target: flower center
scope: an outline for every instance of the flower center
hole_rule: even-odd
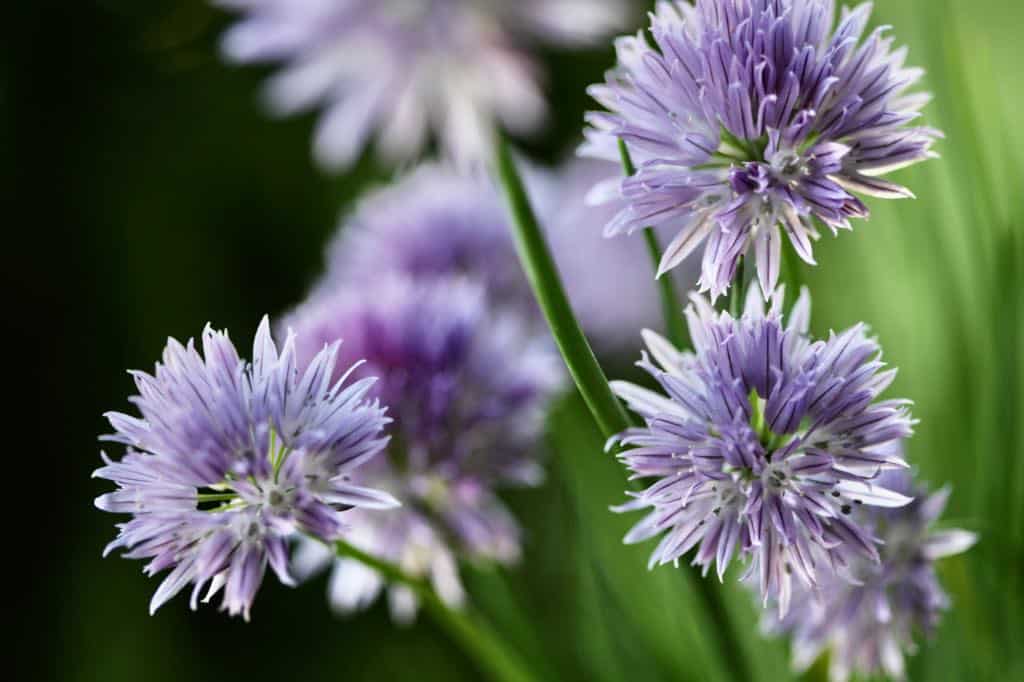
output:
[[[261,504],[266,507],[272,510],[279,510],[288,507],[292,501],[294,488],[289,487],[285,487],[275,483],[269,483],[261,487],[262,498]]]
[[[781,150],[773,154],[768,163],[772,175],[777,182],[788,185],[793,185],[809,173],[806,160],[794,150]]]
[[[751,409],[750,425],[765,452],[766,459],[771,461],[773,452],[785,443],[786,435],[774,433],[770,428],[765,417],[766,400],[760,397],[755,388],[748,395],[748,399]]]
[[[266,457],[270,471],[270,477],[257,476],[250,474],[244,477],[235,473],[229,473],[222,482],[197,491],[196,496],[197,509],[201,511],[220,512],[236,510],[249,506],[259,506],[278,511],[292,504],[294,487],[283,485],[279,483],[281,469],[291,451],[288,447],[278,441],[276,432],[271,428],[269,435]],[[242,458],[252,458],[256,456],[254,452],[250,451]]]
[[[763,470],[761,478],[765,487],[769,490],[780,492],[788,486],[789,476],[782,466],[775,464],[770,464]]]

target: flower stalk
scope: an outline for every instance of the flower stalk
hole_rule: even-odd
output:
[[[735,319],[741,318],[744,303],[746,298],[746,258],[742,255],[738,261],[736,278],[729,291],[727,304],[730,315]]]
[[[495,159],[498,177],[510,210],[517,249],[524,269],[565,361],[582,396],[604,436],[610,438],[623,432],[631,422],[615,396],[572,311],[553,260],[532,208],[521,179],[510,156],[505,138],[499,134],[495,138]],[[714,628],[722,664],[736,680],[752,679],[718,587],[696,575],[695,590]],[[656,265],[661,254],[654,254]],[[624,167],[629,155],[623,156]],[[667,307],[670,302],[663,297],[663,301]],[[674,308],[681,310],[677,302]]]
[[[704,611],[712,622],[721,651],[721,661],[734,679],[752,679],[739,643],[739,634],[731,622],[723,600],[720,587],[702,577],[698,571],[693,571],[693,584]],[[682,307],[675,290],[672,277],[657,278],[668,337],[676,348],[683,350],[690,346],[690,338],[682,314]],[[644,231],[654,270],[658,270],[661,260],[661,250],[653,227],[645,227]],[[627,176],[635,175],[635,168],[626,144],[620,139],[618,144],[623,170]],[[732,287],[731,296],[738,297],[742,287]]]
[[[663,276],[656,279],[658,287],[667,336],[672,343],[680,348],[688,346],[688,333],[682,315],[682,306],[674,286],[674,282],[671,276]],[[643,231],[648,250],[656,273],[662,260],[662,250],[657,235],[652,227],[645,227]],[[636,170],[629,153],[628,149],[623,141],[619,140],[619,151],[624,174],[629,176],[635,175]]]
[[[611,438],[628,428],[630,421],[622,405],[611,391],[607,378],[599,364],[572,310],[553,259],[519,175],[511,158],[505,138],[500,132],[495,134],[495,162],[498,177],[510,212],[517,252],[535,295],[571,375],[585,402],[605,438]]]
[[[495,682],[535,682],[535,678],[518,655],[507,647],[480,615],[473,612],[468,606],[461,610],[453,609],[443,602],[426,581],[408,575],[397,566],[373,556],[344,541],[337,541],[333,547],[337,556],[354,559],[377,572],[387,581],[404,585],[414,592],[424,607],[441,627],[471,656],[481,670],[485,672]]]

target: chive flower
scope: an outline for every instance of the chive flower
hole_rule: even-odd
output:
[[[650,44],[644,32],[616,41],[618,64],[590,93],[608,111],[591,113],[583,153],[613,160],[618,158],[617,139],[626,142],[639,172],[621,181],[621,194],[628,204],[605,228],[609,236],[652,225],[668,225],[678,234],[664,252],[658,274],[666,272],[703,244],[700,289],[716,297],[727,290],[744,255],[755,262],[760,285],[767,299],[779,279],[783,234],[803,261],[813,265],[812,241],[819,239],[819,223],[835,234],[869,213],[859,195],[887,198],[912,197],[910,190],[879,176],[935,156],[930,148],[940,132],[913,124],[930,95],[912,89],[924,72],[906,65],[907,48],[895,48],[885,25],[866,34],[871,3],[844,10],[835,26],[833,0],[699,0],[695,3],[662,0],[652,15]]]
[[[519,135],[536,133],[546,120],[548,108],[543,91],[544,70],[530,52],[538,44],[569,48],[589,43],[623,26],[630,13],[625,0],[519,0],[515,2],[463,0],[213,0],[217,4],[242,16],[223,38],[223,50],[229,60],[240,63],[283,63],[283,69],[271,79],[267,95],[272,110],[283,115],[321,107],[323,114],[315,131],[314,152],[321,164],[331,169],[350,167],[373,139],[377,156],[389,162],[405,162],[416,158],[435,140],[445,156],[463,164],[487,160],[492,127],[497,124]]]
[[[313,297],[294,311],[287,322],[299,332],[299,366],[321,345],[345,337],[342,353],[367,360],[356,372],[380,377],[370,393],[388,405],[393,422],[387,453],[360,471],[354,482],[387,490],[403,501],[402,509],[385,515],[364,514],[350,542],[362,550],[401,567],[407,574],[429,580],[440,596],[454,606],[462,603],[463,593],[456,566],[460,559],[511,564],[520,557],[521,535],[518,523],[499,496],[501,490],[539,485],[543,477],[541,436],[548,402],[565,382],[558,357],[548,337],[536,333],[518,310],[495,306],[481,283],[462,277],[420,279],[384,274],[375,280],[372,295],[349,286]],[[328,594],[335,609],[344,612],[366,606],[387,588],[394,618],[403,623],[416,614],[416,596],[402,585],[386,585],[382,577],[344,558],[336,560]],[[297,556],[297,573],[308,576],[331,562],[331,554],[307,542]]]
[[[757,288],[751,286],[743,315],[736,320],[727,312],[717,313],[703,297],[694,293],[686,313],[695,351],[682,353],[657,334],[644,332],[648,351],[639,364],[658,382],[664,394],[628,382],[613,382],[614,391],[644,420],[644,426],[628,429],[618,439],[625,448],[620,456],[635,478],[656,480],[616,511],[649,510],[647,516],[632,528],[624,540],[630,544],[662,536],[650,559],[650,566],[676,562],[696,547],[693,563],[707,573],[714,565],[721,580],[734,555],[748,561],[747,577],[754,578],[765,603],[774,602],[782,616],[788,611],[795,580],[811,589],[833,574],[852,579],[850,568],[862,561],[879,563],[878,537],[852,513],[861,506],[900,507],[912,499],[885,487],[878,472],[906,467],[898,445],[911,434],[912,423],[905,400],[876,400],[895,377],[895,370],[884,369],[878,344],[859,325],[821,341],[808,336],[810,300],[804,289],[785,322],[782,315],[783,289],[776,290],[767,313]]]
[[[289,333],[280,351],[271,337],[269,321],[264,317],[255,337],[252,362],[242,361],[227,334],[206,327],[202,335],[202,354],[191,339],[185,346],[171,338],[153,374],[132,372],[139,395],[131,399],[142,416],[111,412],[106,415],[115,432],[102,439],[125,445],[128,453],[118,462],[103,455],[105,463],[93,476],[114,482],[118,489],[96,498],[96,506],[103,511],[132,515],[103,554],[123,547],[126,558],[150,559],[144,570],[149,576],[170,569],[150,601],[152,613],[190,584],[192,609],[206,587],[205,602],[223,589],[222,609],[247,619],[268,565],[284,584],[294,584],[288,569],[288,542],[297,532],[327,543],[345,536],[347,509],[384,509],[399,505],[390,494],[352,483],[353,474],[382,451],[388,440],[381,433],[388,420],[378,401],[366,398],[375,380],[367,377],[346,386],[349,373],[337,365],[338,342],[321,348],[298,371],[295,336]]]
[[[868,677],[884,674],[893,679],[905,679],[904,653],[915,653],[914,637],[917,633],[932,634],[951,601],[938,582],[935,565],[937,560],[964,552],[977,542],[975,533],[955,528],[932,529],[948,502],[950,489],[945,487],[931,494],[922,486],[913,486],[907,471],[887,474],[889,486],[916,496],[912,504],[896,509],[858,509],[857,512],[883,542],[878,563],[858,561],[850,569],[857,581],[825,580],[816,591],[798,587],[793,596],[793,606],[785,618],[770,610],[763,625],[768,632],[788,632],[792,635],[793,666],[802,672],[826,650],[830,651],[829,676],[832,682],[845,682],[853,675]]]

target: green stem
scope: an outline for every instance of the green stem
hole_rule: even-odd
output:
[[[571,308],[556,267],[520,177],[512,160],[504,136],[497,132],[495,139],[495,162],[497,172],[511,216],[517,251],[521,262],[565,362],[583,398],[604,436],[609,438],[622,432],[631,424],[622,405],[612,392],[607,379],[594,354]]]
[[[748,680],[752,679],[739,643],[738,636],[730,620],[719,585],[695,572],[692,581],[704,611],[713,625],[720,652],[720,659],[734,680]],[[662,307],[666,317],[666,324],[670,339],[676,347],[682,350],[690,346],[689,339],[681,314],[681,309],[670,278],[661,278]],[[656,271],[660,262],[660,250],[656,236],[651,228],[646,228],[645,233]],[[633,175],[635,170],[625,143],[619,139],[619,149],[624,172],[628,175]],[[742,268],[740,286],[733,285],[733,291],[742,291]]]
[[[534,682],[534,677],[516,653],[508,649],[497,634],[483,620],[479,615],[472,612],[468,606],[461,610],[452,609],[444,603],[424,580],[412,577],[393,564],[373,556],[344,541],[338,541],[333,546],[338,556],[351,558],[378,572],[388,582],[401,584],[411,589],[438,624],[472,656],[480,669],[484,671],[496,682]]]
[[[496,163],[498,175],[510,210],[519,256],[565,361],[592,415],[606,438],[618,434],[628,426],[629,420],[621,404],[615,397],[574,316],[560,281],[557,271],[503,137],[496,137]],[[721,659],[735,681],[752,680],[737,635],[733,629],[718,586],[698,575],[694,582],[703,607],[713,625]]]
[[[682,307],[675,289],[673,278],[669,275],[657,279],[666,332],[670,341],[678,348],[683,348],[688,345],[689,337],[682,315]],[[652,227],[645,227],[644,235],[655,272],[659,269],[662,253],[658,238]],[[634,175],[636,171],[625,143],[620,139],[618,143],[621,160],[624,173],[628,176]]]
[[[734,319],[739,319],[742,313],[745,300],[746,288],[745,277],[746,279],[746,258],[741,255],[737,268],[737,278],[731,283],[729,293],[729,312]]]
[[[703,578],[698,574],[693,581],[696,591],[713,626],[715,639],[719,649],[719,659],[729,674],[731,681],[749,681],[755,679],[749,666],[740,639],[740,634],[736,630],[726,609],[721,584],[712,579]]]

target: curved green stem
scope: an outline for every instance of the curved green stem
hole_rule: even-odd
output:
[[[495,138],[495,162],[497,172],[511,215],[517,251],[532,288],[566,364],[583,398],[604,436],[609,438],[622,432],[631,424],[622,405],[612,392],[607,379],[594,354],[572,310],[553,259],[521,180],[512,160],[504,137],[498,132]]]
[[[498,136],[496,140],[496,167],[511,214],[518,252],[537,299],[547,319],[552,332],[580,392],[604,436],[608,438],[622,432],[630,423],[621,404],[611,391],[606,378],[572,312],[547,245],[542,234],[520,178],[511,159],[504,137]],[[696,589],[705,612],[714,627],[716,640],[723,665],[736,681],[752,679],[736,632],[733,628],[718,586],[698,575]]]
[[[334,551],[338,556],[351,558],[378,572],[387,581],[403,585],[411,589],[438,624],[471,655],[480,669],[496,682],[534,682],[535,678],[517,654],[507,648],[498,635],[484,621],[480,615],[472,612],[468,606],[461,610],[452,609],[444,603],[424,580],[412,577],[393,564],[373,556],[344,541],[334,543]]]
[[[682,314],[682,307],[675,289],[673,278],[669,275],[656,279],[659,291],[666,332],[669,339],[676,347],[682,348],[688,345],[689,336]],[[659,269],[662,256],[662,252],[657,236],[652,227],[645,227],[644,232],[645,239],[655,272]],[[619,140],[619,150],[624,173],[628,176],[632,176],[636,172],[628,150],[624,142]]]

